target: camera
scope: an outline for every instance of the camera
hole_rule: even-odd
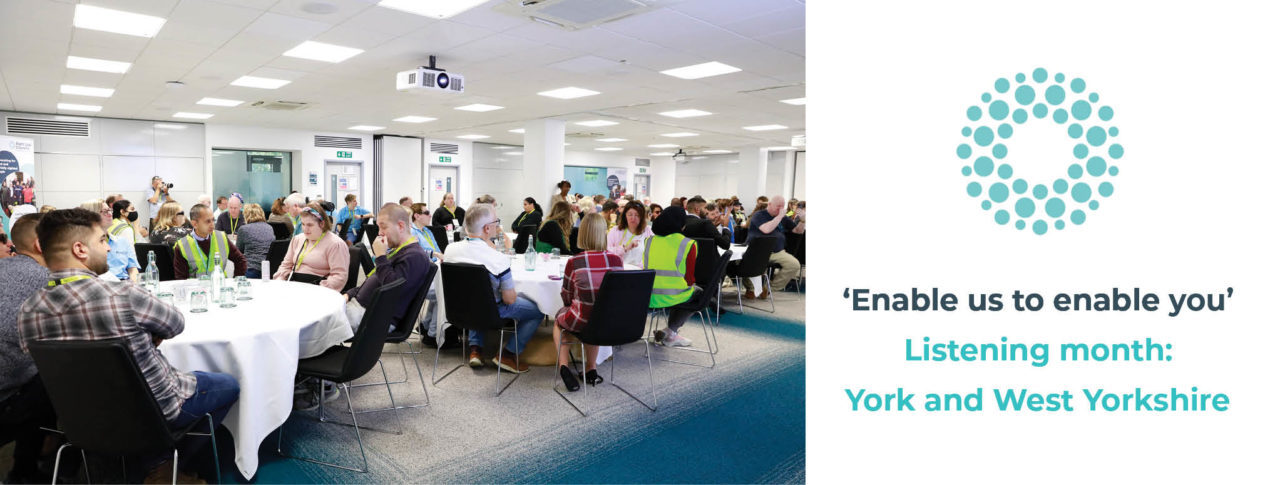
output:
[[[174,186],[174,184],[172,183],[164,183],[163,185],[168,189],[172,189]]]

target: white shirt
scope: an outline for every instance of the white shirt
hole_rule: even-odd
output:
[[[482,241],[469,239],[448,244],[444,253],[443,262],[481,264],[485,266],[492,275],[499,275],[510,270],[511,262],[509,257],[490,247]]]

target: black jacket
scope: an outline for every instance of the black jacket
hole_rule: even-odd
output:
[[[540,210],[535,209],[531,212],[521,212],[512,223],[510,227],[512,231],[518,233],[521,226],[540,226],[542,219],[542,214]]]
[[[465,219],[465,213],[464,209],[457,206],[452,216],[445,207],[440,206],[433,212],[432,221],[432,225],[440,226],[442,227],[452,224],[455,217],[461,225]]]
[[[559,249],[561,255],[569,255],[573,254],[572,250],[565,243],[569,235],[564,234],[560,226],[553,222],[548,222],[541,227],[537,233],[536,240],[552,246]]]
[[[713,239],[718,247],[722,249],[728,249],[731,243],[727,234],[722,231],[718,231],[712,221],[695,216],[689,215],[686,219],[686,223],[682,232],[684,236],[692,238],[700,238]]]

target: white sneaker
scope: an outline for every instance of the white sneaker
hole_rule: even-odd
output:
[[[679,335],[673,331],[668,330],[666,338],[663,341],[663,345],[671,347],[686,347],[691,346],[692,341]]]

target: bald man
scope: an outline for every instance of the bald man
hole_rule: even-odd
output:
[[[382,303],[394,306],[391,315],[391,327],[393,331],[405,316],[410,302],[426,282],[425,277],[431,265],[428,255],[412,232],[413,225],[409,213],[396,203],[387,203],[379,210],[377,220],[379,235],[372,244],[372,250],[376,257],[374,270],[361,285],[347,291],[348,304],[347,311],[349,322],[354,330],[358,327],[365,311],[372,303],[378,289],[384,284],[403,278],[402,297],[398,300]],[[406,324],[414,324],[417,316],[413,315],[406,320]]]
[[[782,291],[790,281],[800,274],[801,267],[797,259],[785,251],[785,233],[790,232],[804,234],[805,224],[786,217],[784,209],[786,202],[782,196],[773,196],[765,210],[754,213],[750,218],[747,240],[748,245],[757,237],[775,237],[775,244],[769,260],[771,264],[781,265],[781,269],[775,272],[771,277],[771,289],[763,292],[759,296],[755,295],[750,279],[743,279],[747,293],[743,298],[768,298],[768,291]]]

